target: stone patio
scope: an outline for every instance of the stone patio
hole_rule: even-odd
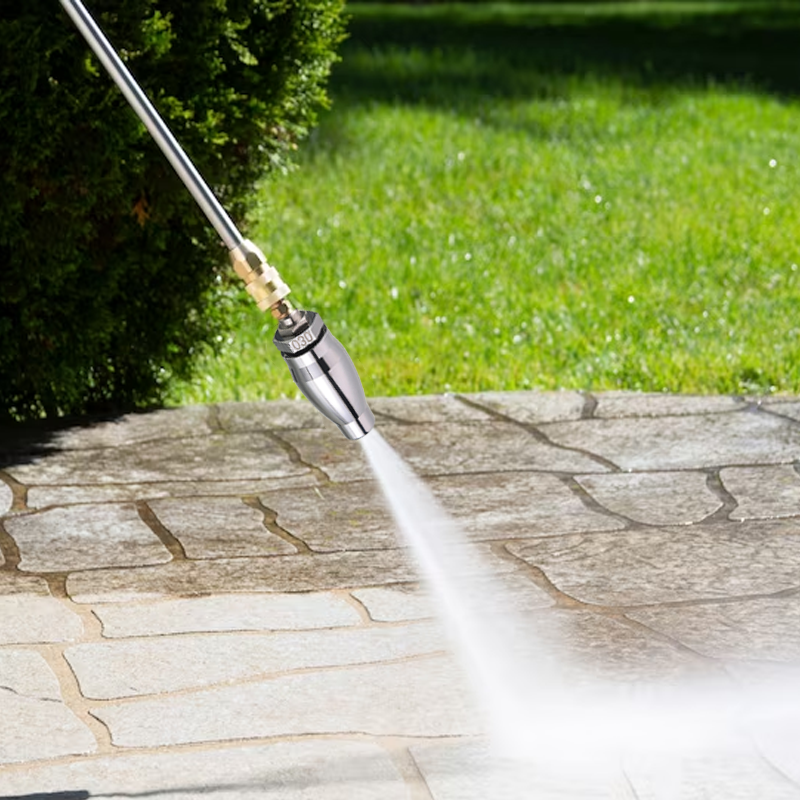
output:
[[[279,401],[183,408],[61,426],[0,430],[0,798],[279,798],[285,800],[500,800],[618,797],[578,774],[573,787],[551,786],[536,769],[514,785],[489,755],[467,682],[451,654],[410,554],[398,538],[358,443],[350,442],[305,402]],[[800,399],[527,392],[373,399],[381,434],[424,479],[506,585],[537,632],[558,619],[562,648],[593,673],[621,680],[685,674],[700,669],[746,672],[769,662],[797,664],[800,649]],[[770,757],[756,751],[737,758],[684,764],[675,797],[720,800],[800,799],[800,765],[782,757],[778,741]],[[627,775],[627,799],[657,800],[665,790],[634,770]]]

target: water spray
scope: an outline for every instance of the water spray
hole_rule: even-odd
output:
[[[269,265],[263,253],[255,244],[244,237],[215,196],[96,22],[80,0],[60,0],[63,7],[171,164],[228,249],[234,271],[245,283],[245,288],[262,311],[269,312],[278,322],[278,328],[273,341],[283,357],[298,388],[321,413],[336,424],[348,439],[361,439],[374,427],[374,417],[367,403],[357,371],[345,348],[336,340],[316,313],[294,308],[288,297],[290,290],[275,268]]]

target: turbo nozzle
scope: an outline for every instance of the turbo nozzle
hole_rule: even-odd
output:
[[[295,383],[309,401],[325,416],[334,422],[348,439],[360,439],[372,430],[375,420],[367,402],[356,368],[344,347],[329,331],[319,315],[314,312],[299,310],[293,310],[279,321],[279,325],[273,340],[288,365]]]

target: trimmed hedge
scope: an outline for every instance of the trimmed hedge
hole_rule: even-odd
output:
[[[0,12],[0,415],[16,419],[128,409],[158,403],[171,376],[187,377],[201,344],[212,344],[223,329],[227,255],[210,226],[56,0],[4,0]],[[294,149],[314,122],[315,110],[327,103],[324,86],[342,34],[341,0],[89,0],[88,6],[235,220],[242,221],[254,183],[268,169],[286,169]]]

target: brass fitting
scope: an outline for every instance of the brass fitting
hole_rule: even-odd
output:
[[[282,279],[276,269],[268,264],[262,251],[251,240],[244,240],[229,252],[233,268],[237,275],[244,280],[246,290],[256,302],[261,311],[269,311],[277,320],[285,317],[294,309],[289,301],[285,299],[291,290]]]

